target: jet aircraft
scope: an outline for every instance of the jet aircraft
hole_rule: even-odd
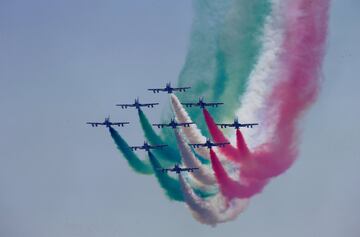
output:
[[[195,144],[188,144],[194,148],[207,147],[205,148],[211,149],[213,147],[217,147],[215,146],[222,147],[223,147],[231,143],[227,142],[219,143],[214,143],[209,140],[211,139],[207,139],[205,143]]]
[[[179,164],[175,164],[173,168],[158,168],[158,170],[164,173],[170,172],[174,172],[178,174],[180,174],[182,172],[195,172],[193,171],[200,169],[196,167],[192,168],[181,168]]]
[[[209,107],[218,107],[219,105],[223,105],[223,103],[216,102],[214,103],[210,103],[204,102],[204,99],[203,98],[199,98],[199,101],[195,103],[181,103],[187,107],[191,107],[194,106],[202,108]]]
[[[142,108],[140,107],[145,107],[152,108],[156,105],[160,104],[158,103],[145,103],[143,104],[139,102],[139,98],[137,98],[133,104],[116,104],[116,106],[119,106],[124,109],[125,107],[125,109],[129,107],[134,107],[138,109]]]
[[[192,88],[190,87],[173,87],[172,88],[171,83],[166,83],[166,84],[165,88],[159,88],[149,89],[147,90],[154,92],[152,93],[167,92],[169,94],[173,93],[174,91],[185,92],[186,90]]]
[[[153,126],[157,126],[159,128],[170,127],[174,129],[180,126],[186,127],[190,127],[191,124],[195,124],[193,122],[187,123],[178,123],[173,117],[170,122],[171,123],[159,124],[153,124]]]
[[[239,129],[240,127],[253,128],[253,126],[260,125],[257,123],[249,123],[243,124],[239,122],[238,118],[235,118],[233,123],[229,124],[225,123],[216,124],[222,128],[232,127],[236,129]]]
[[[146,142],[143,142],[145,143],[141,146],[135,146],[129,147],[134,151],[135,151],[139,149],[139,150],[143,150],[150,151],[152,149],[163,149],[161,148],[165,147],[169,145],[150,145]]]
[[[113,126],[120,126],[118,127],[122,126],[122,127],[127,124],[129,124],[129,122],[110,122],[110,116],[106,118],[105,118],[104,122],[87,122],[87,124],[89,124],[93,127],[104,126],[108,127]]]

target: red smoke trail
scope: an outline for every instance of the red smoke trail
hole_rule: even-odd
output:
[[[236,129],[236,134],[237,148],[239,152],[242,156],[247,156],[245,157],[249,156],[250,152],[247,145],[245,140],[240,130],[241,129]]]
[[[243,176],[262,178],[266,178],[276,176],[282,173],[289,168],[294,161],[297,155],[297,138],[296,123],[303,112],[316,98],[319,85],[319,75],[323,56],[327,25],[328,0],[297,0],[288,3],[287,11],[287,21],[285,39],[283,47],[283,52],[281,56],[280,81],[274,88],[272,93],[268,99],[268,117],[275,123],[276,135],[272,140],[260,147],[254,152],[253,157],[255,163],[244,168]],[[274,107],[277,111],[276,116],[273,115]],[[294,18],[294,13],[299,16]]]
[[[209,112],[204,108],[203,110],[203,114],[208,128],[211,135],[214,141],[214,142],[218,143],[225,142],[229,142],[229,141],[218,127],[211,116]],[[223,147],[219,147],[219,151],[225,155],[225,156],[231,160],[239,162],[239,159],[241,159],[242,154],[235,148],[231,145],[227,145]]]
[[[262,191],[263,187],[267,184],[267,180],[245,180],[247,184],[243,184],[230,178],[221,163],[215,152],[210,148],[210,155],[212,166],[222,194],[229,199],[238,198],[249,198],[258,193]]]

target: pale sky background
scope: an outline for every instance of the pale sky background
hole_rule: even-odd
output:
[[[101,128],[93,129],[84,124],[89,120],[101,120],[109,113],[115,120],[128,120],[132,122],[131,127],[117,129],[132,144],[142,143],[143,139],[135,110],[122,111],[115,107],[115,103],[132,101],[138,95],[145,100],[166,102],[166,95],[153,95],[144,90],[149,87],[160,85],[168,81],[176,82],[185,59],[193,13],[190,0],[146,0],[94,1],[0,0],[0,230],[0,237],[47,237],[144,236],[235,236],[258,237],[268,236],[287,237],[337,236],[356,237],[360,236],[360,171],[360,123],[360,81],[357,74],[360,64],[359,0],[333,0],[327,53],[324,66],[324,81],[319,99],[304,119],[301,154],[297,162],[288,172],[272,181],[261,195],[254,197],[249,208],[235,221],[213,228],[199,224],[191,216],[184,204],[167,200],[154,177],[135,174],[119,154],[107,131]],[[153,122],[159,120],[161,108],[151,113],[145,111]]]

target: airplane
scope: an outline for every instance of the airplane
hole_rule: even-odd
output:
[[[109,127],[113,125],[121,127],[119,126],[123,126],[122,127],[126,124],[129,124],[129,122],[110,122],[110,116],[106,118],[105,118],[104,122],[87,122],[87,124],[89,124],[93,127],[104,126]]]
[[[181,168],[179,164],[174,164],[176,165],[172,168],[158,168],[157,170],[161,171],[163,173],[167,173],[168,171],[170,172],[174,172],[178,174],[180,174],[182,172],[195,172],[193,171],[200,169],[196,167],[192,168]]]
[[[256,123],[251,123],[245,124],[239,123],[239,122],[238,118],[235,118],[233,123],[231,124],[225,124],[227,123],[221,124],[216,124],[222,128],[230,127],[234,127],[235,129],[239,129],[241,127],[254,128],[252,127],[260,124]]]
[[[169,145],[150,145],[146,142],[143,142],[145,143],[141,146],[135,146],[129,147],[134,151],[135,151],[139,149],[139,150],[143,150],[150,151],[152,149],[163,149],[161,148],[165,147]]]
[[[204,102],[204,99],[203,98],[199,98],[199,101],[195,103],[181,103],[187,107],[198,106],[196,107],[204,108],[208,106],[213,107],[218,107],[219,105],[223,105],[223,103],[208,103]]]
[[[119,106],[124,109],[125,107],[125,109],[129,107],[134,107],[138,109],[142,108],[140,107],[144,107],[153,108],[155,104],[156,105],[160,104],[158,103],[146,103],[142,104],[139,102],[139,98],[135,99],[135,100],[134,104],[116,104],[116,106]]]
[[[226,145],[230,144],[230,142],[216,143],[211,142],[210,139],[207,139],[205,143],[195,144],[188,144],[194,148],[206,147],[206,148],[210,149],[215,146],[221,147],[225,147]]]
[[[190,127],[191,124],[195,124],[193,122],[189,123],[180,123],[176,122],[176,121],[173,117],[170,122],[171,123],[165,124],[152,124],[153,126],[157,126],[159,128],[170,127],[174,129],[180,126],[186,127]]]
[[[149,89],[147,90],[154,92],[152,93],[167,92],[169,94],[173,93],[174,91],[185,92],[186,90],[192,88],[190,87],[172,87],[170,82],[168,83],[166,83],[166,87],[164,88],[159,88]]]

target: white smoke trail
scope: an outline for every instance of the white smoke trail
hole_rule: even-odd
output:
[[[179,179],[184,196],[185,200],[185,201],[190,209],[195,219],[199,221],[200,223],[207,224],[213,226],[217,225],[217,219],[215,214],[210,204],[205,201],[203,201],[198,197],[195,194],[188,184],[186,182],[181,174],[180,173],[179,178]]]
[[[192,121],[185,109],[183,107],[176,95],[172,94],[171,97],[171,101],[173,110],[175,113],[177,121],[181,123],[191,123]],[[206,137],[202,135],[201,131],[199,130],[195,123],[189,127],[183,127],[181,128],[186,137],[190,143],[205,143],[206,141]],[[195,151],[203,157],[207,159],[210,159],[209,153],[207,149],[203,147],[201,147]]]
[[[239,214],[245,210],[249,203],[249,199],[235,199],[229,202],[227,202],[223,196],[219,194],[212,198],[207,200],[203,200],[196,195],[191,188],[186,182],[180,173],[179,178],[180,182],[183,192],[185,200],[195,219],[204,224],[207,224],[212,226],[216,226],[216,224],[225,222],[230,221],[236,218]]]
[[[196,180],[205,185],[214,185],[216,184],[216,180],[212,170],[209,166],[202,165],[201,163],[195,156],[188,145],[184,140],[179,130],[175,129],[175,134],[182,159],[186,167],[197,167],[200,169],[190,174],[196,179]]]
[[[236,113],[240,120],[240,121],[253,123],[254,122],[260,122],[260,125],[250,129],[242,130],[250,149],[251,149],[267,141],[272,135],[274,131],[274,126],[266,119],[264,112],[266,104],[266,99],[277,80],[277,70],[279,62],[278,58],[281,52],[281,48],[284,34],[283,19],[282,15],[280,14],[282,5],[280,0],[272,0],[272,13],[267,17],[264,29],[264,34],[261,40],[262,42],[263,48],[257,64],[255,66],[250,76],[248,87],[243,97],[240,107]],[[231,140],[236,140],[233,136]]]

